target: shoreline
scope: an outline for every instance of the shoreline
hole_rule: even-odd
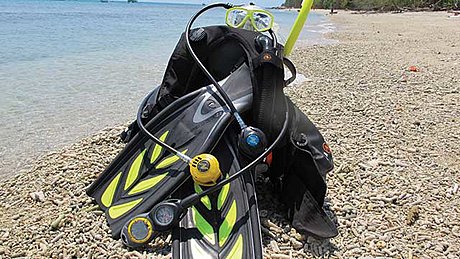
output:
[[[71,12],[73,8],[78,8],[86,19],[92,24],[97,24],[90,21],[99,15],[104,16],[109,11],[111,19],[120,23],[116,26],[104,19],[101,24],[95,27],[90,25],[87,31],[78,26],[75,31],[64,30],[65,25],[72,26],[72,22],[66,19],[55,28],[55,37],[40,37],[44,47],[39,50],[33,47],[22,57],[15,47],[6,44],[0,52],[6,54],[6,58],[0,66],[0,78],[5,79],[2,87],[6,95],[2,96],[0,108],[2,123],[0,131],[3,144],[0,148],[0,177],[11,177],[20,171],[29,170],[34,161],[47,153],[59,150],[108,126],[116,126],[134,119],[138,103],[144,95],[162,80],[164,69],[183,29],[181,25],[164,31],[160,26],[155,26],[157,18],[153,19],[151,24],[142,19],[145,12],[158,12],[178,8],[186,12],[176,21],[185,25],[189,18],[195,11],[179,4],[172,9],[166,4],[158,7],[146,6],[139,8],[124,8],[128,5],[113,6],[92,2],[82,4],[78,2],[53,2],[46,6],[36,1],[26,1],[24,7],[32,13],[46,10],[45,6],[62,9],[63,12]],[[73,45],[68,38],[80,38],[95,46],[94,50],[84,46],[74,53],[70,47],[58,52],[51,46],[59,40],[59,46]],[[285,30],[295,18],[295,13],[280,14],[280,32],[287,35],[289,31]],[[95,33],[102,28],[106,29],[107,37],[95,37],[91,39],[84,35]],[[312,17],[312,31],[322,31],[314,24],[321,23],[323,17]],[[17,28],[26,34],[35,25],[26,23]],[[215,14],[210,16],[210,23],[224,22],[222,16]],[[45,12],[47,17],[44,21],[59,21],[60,16]],[[125,48],[126,44],[118,44],[131,37],[135,39],[127,52]],[[5,3],[7,10],[15,11],[20,5]],[[312,32],[304,34],[313,36],[308,38],[320,40],[321,34]],[[130,23],[129,37],[124,36],[122,28]],[[127,23],[122,21],[131,15],[137,18]],[[26,36],[22,36],[21,44],[26,45]],[[15,29],[15,25],[7,23],[5,27]],[[161,41],[156,40],[153,35],[160,35]],[[40,26],[40,28],[52,28],[53,26]],[[11,45],[17,46],[12,38]],[[44,29],[43,34],[50,33]],[[126,11],[130,15],[123,15]],[[110,44],[106,45],[106,39]]]
[[[434,258],[460,258],[460,208],[458,184],[460,175],[459,155],[460,96],[459,92],[460,74],[455,68],[459,66],[460,54],[460,34],[458,20],[431,13],[373,14],[356,14],[340,11],[337,15],[329,16],[333,23],[341,28],[324,36],[340,42],[329,45],[297,46],[292,59],[299,72],[309,78],[299,86],[287,88],[287,93],[318,127],[333,149],[336,165],[335,172],[328,177],[328,196],[338,217],[340,234],[329,243],[322,243],[300,236],[289,227],[274,195],[258,183],[259,208],[263,219],[277,225],[281,233],[263,234],[265,254],[268,258],[281,254],[295,258],[311,258],[314,247],[335,258],[371,256]],[[141,258],[148,254],[160,258],[168,258],[170,237],[156,239],[145,252],[130,252],[117,241],[111,239],[104,217],[83,191],[116,155],[123,146],[116,141],[123,126],[106,129],[57,151],[48,153],[37,160],[30,170],[0,181],[0,257],[103,256],[129,256]],[[416,65],[420,72],[408,72],[407,67]]]

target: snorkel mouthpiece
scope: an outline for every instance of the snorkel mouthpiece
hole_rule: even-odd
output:
[[[215,185],[221,176],[221,173],[218,160],[215,156],[208,154],[201,154],[196,156],[195,156],[189,164],[190,168],[190,172],[194,181],[198,184],[202,186],[211,186]]]

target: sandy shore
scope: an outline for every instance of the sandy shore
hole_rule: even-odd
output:
[[[327,243],[300,236],[289,227],[272,196],[263,188],[259,188],[260,207],[265,226],[272,227],[263,234],[267,258],[310,258],[312,254],[327,255],[339,258],[460,258],[460,148],[460,19],[448,18],[448,13],[419,13],[356,15],[340,11],[330,19],[337,24],[339,31],[327,36],[339,40],[339,44],[324,46],[303,46],[292,58],[299,71],[309,79],[302,84],[286,91],[320,128],[333,149],[336,161],[336,170],[329,178],[329,197],[339,220],[339,236]],[[0,258],[21,257],[100,257],[145,257],[152,254],[155,258],[169,257],[169,237],[157,238],[149,249],[139,252],[128,251],[120,242],[112,240],[103,215],[85,194],[84,190],[123,147],[115,141],[122,127],[106,130],[60,151],[51,153],[36,161],[31,170],[0,182]],[[416,66],[418,72],[409,72],[409,66]]]

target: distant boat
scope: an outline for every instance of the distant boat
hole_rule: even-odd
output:
[[[108,3],[110,1],[106,0],[100,0],[100,2],[104,3]]]
[[[139,1],[135,0],[128,0],[128,3],[137,3]]]

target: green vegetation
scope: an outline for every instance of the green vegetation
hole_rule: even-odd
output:
[[[313,8],[318,8],[329,9],[332,7],[335,9],[366,10],[386,11],[403,10],[409,10],[426,9],[435,10],[456,9],[460,8],[460,0],[315,0],[314,3]],[[299,8],[303,0],[286,0],[284,5],[287,7],[292,7]]]

